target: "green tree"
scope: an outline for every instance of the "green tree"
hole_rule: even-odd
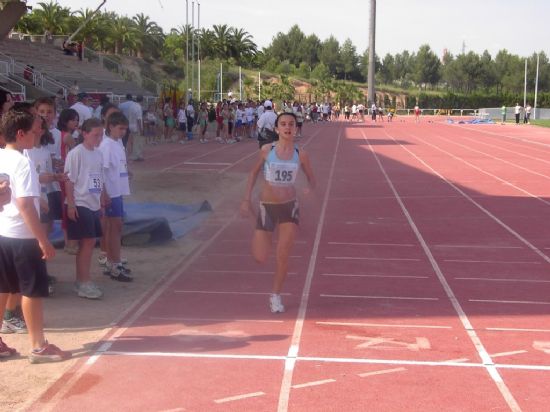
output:
[[[50,3],[40,2],[38,4],[40,8],[33,10],[42,29],[42,31],[47,30],[54,34],[67,34],[67,25],[71,12],[69,8],[62,7],[56,2],[50,0]]]
[[[382,60],[380,68],[380,72],[382,83],[390,84],[394,81],[395,77],[395,61],[392,55],[388,53]]]
[[[319,53],[319,58],[320,62],[324,64],[328,69],[330,75],[337,75],[342,72],[342,68],[339,42],[335,37],[331,35],[330,37],[321,43],[321,49]]]
[[[356,48],[353,44],[349,38],[344,41],[340,50],[340,54],[342,71],[342,77],[345,79],[360,80],[359,63],[359,58],[357,54]]]
[[[414,79],[418,85],[427,84],[434,86],[439,82],[440,76],[440,61],[433,51],[431,50],[429,45],[422,45],[416,55],[416,58],[414,64],[414,71],[413,73]]]
[[[154,55],[158,56],[158,51],[162,45],[164,38],[164,34],[162,30],[155,21],[150,21],[150,18],[142,13],[139,13],[132,18],[135,24],[138,43],[137,56],[141,58],[146,54],[149,55]]]

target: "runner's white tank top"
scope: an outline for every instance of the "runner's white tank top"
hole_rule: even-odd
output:
[[[298,148],[295,147],[294,153],[292,158],[288,160],[285,160],[278,158],[275,148],[275,144],[273,144],[264,164],[264,179],[270,184],[274,186],[290,186],[294,185],[300,167],[299,154]]]

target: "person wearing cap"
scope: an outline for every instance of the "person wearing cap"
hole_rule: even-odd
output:
[[[273,105],[270,100],[266,100],[263,105],[264,111],[259,118],[257,122],[258,138],[259,144],[261,148],[265,144],[278,140],[278,137],[275,132],[275,123],[277,118],[277,114],[273,110]]]
[[[86,92],[82,92],[77,94],[77,102],[73,104],[70,108],[75,110],[79,116],[79,127],[81,127],[85,120],[87,120],[93,117],[92,108],[90,107],[91,103],[91,98]]]

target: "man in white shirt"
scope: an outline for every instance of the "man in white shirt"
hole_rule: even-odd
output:
[[[267,100],[263,104],[264,110],[263,114],[259,118],[257,124],[259,145],[261,147],[265,144],[278,140],[275,130],[275,123],[277,118],[277,114],[273,110],[273,106],[271,101]]]
[[[85,92],[77,94],[78,101],[69,108],[76,110],[79,115],[79,127],[81,127],[85,120],[92,118],[92,110],[90,106],[91,102],[91,97],[86,93]]]

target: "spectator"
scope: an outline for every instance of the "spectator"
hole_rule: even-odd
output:
[[[70,107],[70,108],[74,110],[78,113],[79,117],[79,127],[81,127],[86,120],[92,118],[92,110],[90,106],[91,104],[91,97],[87,93],[83,92],[77,95],[77,102]]]
[[[520,123],[520,117],[522,108],[523,107],[518,104],[520,103],[516,103],[516,105],[514,109],[516,125],[519,125]]]

